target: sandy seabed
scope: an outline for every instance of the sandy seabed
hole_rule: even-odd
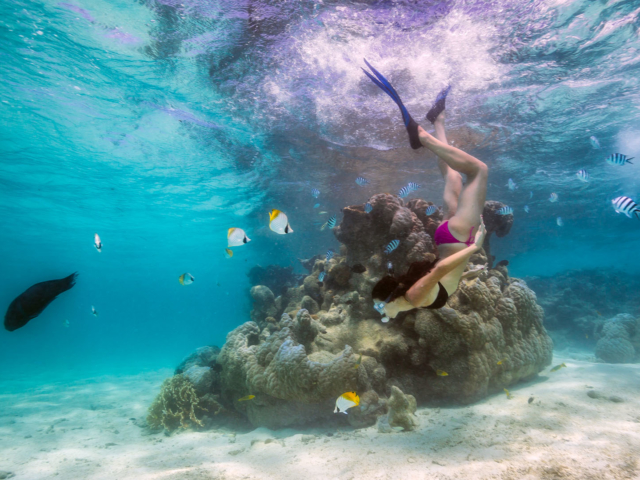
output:
[[[168,437],[163,434],[149,435],[134,423],[143,418],[163,379],[172,374],[169,370],[118,377],[101,377],[61,383],[0,382],[0,479],[152,479],[341,479],[640,479],[640,365],[610,365],[559,357],[553,363],[566,362],[567,367],[551,374],[547,369],[534,381],[512,387],[512,400],[499,393],[473,405],[455,408],[420,408],[417,413],[421,425],[415,432],[379,433],[375,427],[364,429],[309,429],[272,431],[264,428],[235,433],[227,429],[181,432]]]

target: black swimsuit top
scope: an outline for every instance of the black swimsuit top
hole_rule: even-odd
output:
[[[439,290],[436,298],[432,304],[426,307],[421,308],[434,309],[439,309],[446,305],[446,303],[449,297],[449,294],[440,282],[438,282]]]

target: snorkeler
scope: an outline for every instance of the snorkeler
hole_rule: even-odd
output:
[[[400,312],[418,308],[438,309],[444,307],[449,296],[457,290],[461,278],[470,257],[481,249],[487,231],[481,217],[485,202],[488,172],[486,164],[472,156],[448,144],[445,132],[445,103],[450,87],[445,88],[438,96],[434,105],[427,114],[427,118],[435,126],[435,137],[429,134],[413,120],[397,93],[387,80],[365,60],[374,75],[366,71],[367,76],[393,99],[400,109],[409,137],[411,147],[415,149],[425,147],[438,156],[438,165],[445,180],[443,221],[435,231],[434,240],[437,246],[438,258],[432,262],[425,261],[413,263],[406,274],[398,278],[388,275],[381,279],[375,286],[372,293],[376,308],[381,314],[393,318]],[[463,189],[461,173],[467,175],[467,182]]]

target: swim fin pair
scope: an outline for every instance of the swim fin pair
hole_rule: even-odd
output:
[[[419,149],[422,145],[419,139],[418,132],[418,125],[409,113],[396,91],[391,85],[386,78],[373,67],[369,63],[365,58],[364,61],[374,75],[363,69],[364,73],[378,86],[393,99],[398,106],[402,115],[403,121],[409,135],[410,146],[414,149]],[[434,123],[439,114],[445,109],[445,105],[446,97],[451,87],[448,86],[440,92],[436,99],[435,103],[425,117],[432,123]]]

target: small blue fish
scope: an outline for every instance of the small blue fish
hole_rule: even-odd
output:
[[[558,196],[556,193],[551,193],[549,199],[550,202],[553,203],[557,202],[559,197]]]
[[[436,206],[432,205],[428,207],[427,208],[425,212],[427,216],[430,216],[436,212],[437,208]]]
[[[600,144],[598,140],[595,136],[591,136],[590,138],[590,142],[593,148],[595,149],[599,149],[601,148]]]
[[[318,204],[315,204],[313,208],[316,209],[314,208],[319,208],[320,207],[320,203],[316,203]]]
[[[367,214],[371,212],[373,208],[371,204],[368,202],[367,202],[364,207],[364,210]]]
[[[364,186],[370,183],[368,180],[362,177],[357,177],[355,181],[359,186]]]
[[[534,192],[530,191],[530,199],[532,199],[533,195],[533,193]]]
[[[531,212],[530,211],[530,209],[528,205],[525,205],[524,207],[524,211],[527,213]]]
[[[629,160],[631,160],[635,157],[628,157],[625,155],[619,153],[615,153],[611,155],[606,159],[606,163],[613,165],[617,165],[621,166],[627,163],[632,164],[634,164]]]
[[[564,226],[564,222],[562,218],[561,217],[557,217],[557,218],[556,222],[559,227],[560,227]]]
[[[331,229],[333,229],[336,225],[337,218],[336,215],[332,215],[326,223],[322,225],[321,230],[323,230],[327,227],[329,227]]]
[[[320,191],[318,189],[314,188],[311,190],[311,194],[314,198],[318,198],[320,194]]]
[[[391,261],[388,261],[386,266],[389,273],[392,274],[394,273],[394,269],[393,265]]]
[[[508,206],[505,206],[501,208],[497,211],[498,216],[499,215],[512,215],[513,213],[513,208]]]
[[[589,175],[587,171],[583,169],[581,170],[579,170],[576,174],[577,178],[581,181],[587,183],[589,182]]]
[[[384,250],[386,254],[390,254],[392,252],[399,246],[400,242],[399,240],[392,240],[385,248]]]
[[[334,257],[335,252],[331,250],[328,250],[326,253],[326,260],[327,262]]]
[[[326,275],[326,273],[327,272],[323,271],[318,275],[318,280],[321,284],[322,283]]]
[[[510,178],[509,177],[507,185],[510,191],[514,191],[517,187],[515,182]]]
[[[407,186],[401,188],[398,194],[398,195],[400,198],[404,198],[408,196],[411,192],[411,189]]]
[[[412,182],[410,182],[407,186],[413,191],[415,191],[421,188],[422,186],[419,184]]]

